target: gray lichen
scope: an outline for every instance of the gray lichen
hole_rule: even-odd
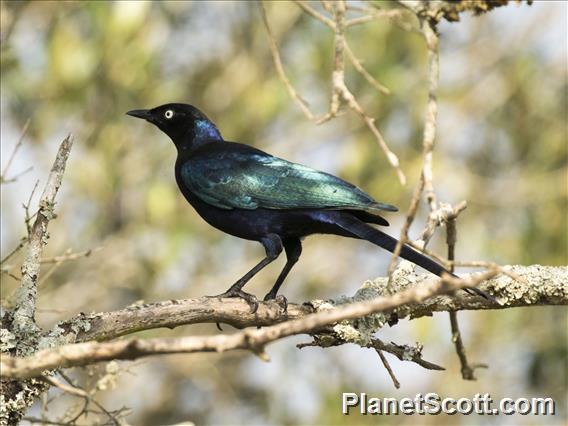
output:
[[[339,338],[346,342],[351,342],[364,346],[370,343],[374,333],[378,330],[388,321],[383,313],[376,313],[358,319],[342,321],[332,328]],[[335,300],[331,306],[337,306],[373,299],[384,294],[386,287],[386,280],[379,280],[373,281],[367,280],[360,288],[353,297],[342,297]],[[321,306],[317,309],[322,310]]]
[[[18,382],[12,381],[8,383],[3,383],[3,388],[6,386],[17,386],[21,389],[10,399],[6,400],[5,395],[0,393],[0,426],[5,426],[15,424],[19,422],[23,414],[34,402],[36,398],[48,388],[48,386],[45,382],[35,379],[29,379],[31,380],[20,381]]]
[[[5,353],[3,352],[7,352],[11,349],[15,348],[17,340],[15,335],[5,328],[1,328],[3,329],[0,329],[0,352]]]

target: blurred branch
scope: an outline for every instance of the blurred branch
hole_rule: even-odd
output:
[[[422,151],[423,163],[419,182],[415,190],[406,218],[405,222],[401,230],[399,239],[392,256],[388,271],[390,278],[392,276],[396,263],[403,245],[409,241],[408,232],[413,222],[423,193],[426,192],[427,201],[430,209],[430,217],[436,214],[437,207],[435,194],[433,184],[433,174],[432,170],[433,154],[437,125],[437,92],[439,84],[439,48],[438,37],[434,25],[424,19],[420,19],[421,31],[426,42],[428,54],[428,99],[426,107],[425,122],[423,133]],[[423,243],[422,246],[426,246],[425,231],[422,238]],[[438,225],[444,223],[439,221]]]
[[[17,180],[17,178],[26,173],[32,169],[32,166],[22,172],[18,173],[18,174],[11,178],[7,178],[8,171],[17,152],[23,143],[23,139],[28,128],[30,123],[30,118],[25,123],[23,128],[20,134],[20,136],[14,148],[11,153],[9,158],[2,171],[0,175],[0,184],[3,184],[13,182]]]
[[[282,80],[288,91],[291,98],[295,100],[307,118],[312,121],[316,119],[315,115],[311,111],[307,102],[298,93],[291,83],[284,69],[276,41],[271,29],[267,18],[266,11],[263,0],[259,1],[259,3],[262,19],[269,38],[269,43],[271,52],[276,69],[280,79]]]
[[[382,93],[387,95],[391,93],[389,89],[376,80],[363,66],[359,60],[354,54],[346,41],[344,47],[348,57],[350,61],[356,70],[363,75],[366,80],[377,90]]]
[[[270,47],[273,59],[277,72],[287,89],[292,99],[296,101],[308,119],[321,124],[337,116],[342,103],[346,105],[359,116],[374,136],[380,148],[386,156],[389,163],[395,170],[401,185],[406,185],[406,178],[401,168],[397,155],[391,151],[375,123],[375,119],[368,115],[348,87],[345,81],[344,68],[344,53],[347,52],[349,58],[355,69],[381,93],[387,93],[389,90],[376,81],[363,67],[346,45],[345,30],[348,22],[345,17],[346,9],[346,4],[345,0],[330,3],[323,3],[325,9],[333,15],[333,20],[327,17],[310,6],[306,1],[294,1],[304,12],[328,26],[334,33],[334,69],[332,73],[332,86],[330,103],[328,112],[319,118],[310,110],[307,103],[298,93],[289,80],[284,70],[276,42],[269,25],[263,0],[259,2],[263,21],[268,34]]]

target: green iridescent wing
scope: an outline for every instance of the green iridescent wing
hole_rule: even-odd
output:
[[[184,184],[198,197],[209,204],[224,209],[255,209],[259,208],[276,209],[299,209],[303,208],[334,209],[348,209],[370,211],[384,210],[397,211],[396,207],[375,201],[372,197],[353,185],[332,175],[290,162],[250,148],[250,151],[240,150],[234,151],[230,150],[205,153],[189,159],[181,166],[181,176]]]

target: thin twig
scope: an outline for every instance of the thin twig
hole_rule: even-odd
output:
[[[426,192],[427,202],[429,206],[431,213],[436,210],[436,199],[432,181],[433,177],[432,166],[433,154],[437,123],[437,93],[439,82],[439,55],[438,36],[434,29],[426,19],[420,18],[421,26],[421,30],[425,38],[428,50],[428,100],[426,108],[425,121],[422,146],[423,165],[419,183],[414,193],[407,215],[405,223],[401,231],[399,241],[396,246],[392,256],[388,271],[390,278],[394,271],[397,260],[403,245],[408,242],[408,231],[415,217],[421,197],[423,192]]]
[[[319,118],[311,111],[306,102],[293,87],[284,70],[276,42],[269,25],[263,1],[259,2],[263,21],[269,35],[270,47],[277,72],[287,89],[291,97],[300,107],[307,118],[319,124],[325,123],[338,115],[343,102],[352,110],[357,113],[372,133],[391,166],[395,169],[398,179],[402,185],[406,185],[406,178],[401,168],[398,157],[390,149],[375,123],[375,119],[368,116],[353,94],[348,88],[345,82],[344,67],[344,53],[346,49],[345,32],[345,20],[346,5],[345,0],[341,0],[334,2],[322,3],[327,11],[333,14],[333,21],[321,14],[304,1],[296,0],[296,4],[312,17],[322,22],[334,31],[334,69],[332,73],[332,87],[329,108],[328,112]],[[352,53],[348,51],[350,59],[357,71],[361,73],[375,88],[383,93],[389,92],[386,88],[376,81],[362,66]]]
[[[358,59],[354,54],[349,46],[349,44],[345,41],[345,51],[350,61],[356,70],[374,87],[380,92],[387,95],[391,93],[389,89],[385,86],[379,82],[366,70]]]
[[[441,366],[425,360],[422,357],[422,352],[423,346],[419,344],[415,346],[403,345],[398,345],[393,342],[389,343],[383,343],[379,338],[374,338],[371,344],[375,349],[388,352],[396,356],[400,361],[410,361],[415,363],[426,369],[431,370],[443,371],[445,368]]]
[[[459,327],[458,317],[456,311],[450,311],[449,313],[452,336],[452,341],[455,346],[456,352],[460,361],[462,378],[471,381],[476,380],[474,373],[475,368],[483,367],[487,368],[487,366],[483,364],[479,364],[475,366],[470,365],[468,361],[465,348]],[[456,224],[457,218],[460,212],[456,210],[455,214],[448,218],[446,225],[446,241],[448,248],[448,258],[452,263],[455,258],[455,246],[457,242],[457,228]],[[453,263],[450,268],[451,273],[455,271]]]
[[[426,19],[421,19],[421,29],[424,35],[426,41],[428,56],[428,99],[426,111],[425,127],[423,137],[423,150],[424,162],[422,172],[422,177],[424,180],[424,189],[429,207],[431,211],[436,210],[436,198],[433,186],[433,177],[432,164],[437,125],[437,113],[438,109],[437,98],[437,94],[439,83],[439,37],[430,21]]]
[[[20,241],[16,247],[10,252],[0,261],[0,265],[2,265],[14,255],[20,251],[25,245],[28,240],[27,237],[21,237]]]
[[[287,89],[290,96],[300,107],[305,116],[312,121],[316,119],[315,115],[311,112],[307,101],[302,98],[302,97],[292,85],[284,69],[276,41],[271,29],[267,18],[264,0],[260,0],[259,3],[262,19],[269,38],[269,44],[274,63],[278,74]]]
[[[332,29],[336,28],[335,27],[335,23],[330,19],[311,7],[307,2],[299,0],[294,0],[294,2],[308,14],[317,20],[321,22]]]
[[[6,175],[8,171],[17,152],[21,146],[23,142],[24,137],[30,124],[31,120],[28,118],[21,132],[18,140],[5,166],[0,175],[0,183],[7,183],[15,180],[15,177],[10,179],[7,178]]]
[[[96,247],[96,248],[83,251],[79,252],[73,252],[69,249],[62,255],[52,257],[48,258],[42,258],[39,262],[43,264],[50,263],[63,263],[61,262],[76,260],[81,258],[88,257],[94,253],[102,249],[102,247]]]
[[[365,9],[362,8],[358,11],[364,11],[365,15],[361,16],[347,20],[346,23],[346,27],[348,27],[367,23],[374,20],[379,19],[385,18],[392,19],[401,17],[403,15],[404,11],[400,9],[383,10]]]
[[[30,216],[30,207],[31,203],[39,184],[39,180],[36,181],[28,199],[27,203],[23,204],[22,206],[24,209],[25,214],[24,215],[24,220],[27,232],[27,239],[29,240],[31,236],[32,229],[31,222],[36,216],[37,212]]]
[[[388,361],[385,356],[380,349],[375,349],[378,354],[384,366],[392,380],[394,385],[396,389],[400,389],[400,383],[397,379]]]

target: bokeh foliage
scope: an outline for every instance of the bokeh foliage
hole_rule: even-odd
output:
[[[260,257],[263,249],[212,230],[187,206],[173,180],[174,147],[157,129],[123,115],[127,110],[176,101],[196,104],[215,121],[227,139],[249,143],[280,156],[338,174],[383,200],[406,209],[421,166],[420,150],[427,89],[426,51],[423,39],[384,20],[358,26],[347,33],[350,45],[372,75],[392,90],[389,96],[379,94],[353,69],[346,71],[350,87],[384,132],[409,179],[409,187],[401,187],[366,127],[350,112],[320,127],[307,121],[290,98],[275,72],[258,8],[253,2],[1,2],[1,130],[3,159],[11,151],[26,120],[31,119],[24,146],[11,169],[15,172],[33,164],[35,170],[2,187],[2,256],[26,233],[20,205],[28,199],[35,179],[44,179],[59,141],[70,131],[76,138],[58,207],[59,218],[51,224],[48,255],[103,247],[87,258],[59,265],[41,282],[39,321],[46,326],[81,311],[117,309],[140,300],[151,301],[220,293]],[[514,264],[567,264],[566,21],[566,3],[537,2],[530,7],[505,6],[479,18],[464,16],[459,24],[441,23],[441,69],[439,127],[435,160],[435,185],[440,200],[454,203],[466,198],[470,206],[459,220],[458,258]],[[132,424],[155,424],[189,420],[201,423],[312,423],[357,424],[391,420],[340,416],[340,391],[364,391],[379,396],[404,396],[435,391],[447,396],[472,395],[482,389],[495,396],[555,396],[559,401],[566,392],[566,312],[558,307],[463,315],[465,339],[472,357],[492,365],[489,373],[481,371],[476,384],[461,381],[445,316],[402,324],[384,333],[400,343],[424,342],[429,357],[449,368],[443,373],[428,372],[405,364],[393,363],[404,387],[395,392],[375,355],[353,348],[296,351],[292,339],[271,346],[272,364],[266,365],[246,354],[175,356],[137,363],[119,377],[117,387],[101,396],[110,407],[126,405],[133,409]],[[291,301],[351,294],[365,279],[384,274],[389,256],[368,245],[331,237],[306,240],[303,258],[283,289]],[[289,76],[317,112],[327,109],[333,53],[332,33],[291,3],[268,3],[268,12]],[[249,285],[259,295],[269,288],[282,263],[277,262]],[[149,331],[146,336],[217,332],[212,326]],[[2,301],[6,307],[17,281],[2,274]],[[468,423],[468,418],[441,417],[420,422]],[[392,234],[397,235],[404,216],[391,216]],[[59,399],[48,415],[61,412],[71,401]],[[444,254],[443,234],[433,240],[432,248]],[[420,231],[426,212],[421,210],[413,235]],[[17,275],[18,258],[12,262]]]

